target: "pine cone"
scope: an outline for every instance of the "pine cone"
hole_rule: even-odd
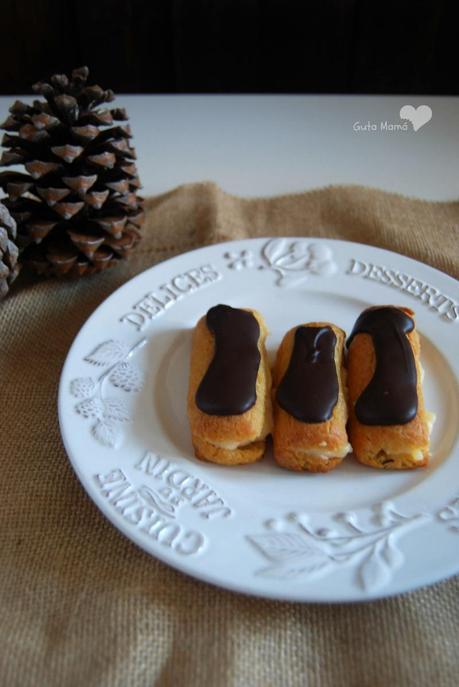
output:
[[[0,201],[0,300],[8,293],[10,284],[14,281],[19,271],[19,266],[17,262],[18,256],[18,248],[15,242],[16,236],[16,223],[5,206]]]
[[[70,80],[66,75],[53,75],[49,84],[40,82],[32,87],[47,100],[35,100],[31,106],[16,101],[9,110],[11,114],[1,126],[6,130],[1,144],[10,150],[4,151],[0,163],[4,166],[23,164],[28,174],[10,171],[0,173],[0,185],[9,196],[4,201],[17,223],[18,237],[22,248],[21,261],[45,276],[62,275],[78,276],[102,270],[127,256],[140,237],[139,229],[143,220],[143,199],[136,194],[140,185],[134,160],[136,155],[129,142],[131,133],[129,125],[113,123],[127,120],[125,109],[102,109],[101,104],[113,101],[114,95],[111,90],[104,91],[98,86],[87,86],[88,67],[73,70]]]

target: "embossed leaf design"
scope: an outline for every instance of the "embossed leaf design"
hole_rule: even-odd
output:
[[[330,261],[332,257],[332,253],[331,249],[327,246],[323,244],[314,244],[309,245],[309,252],[312,260],[319,261]]]
[[[283,270],[288,270],[295,271],[308,269],[308,257],[302,256],[296,257],[293,253],[289,253],[279,258],[276,262],[274,266]]]
[[[115,368],[109,376],[109,380],[115,387],[120,388],[128,392],[137,392],[142,388],[143,382],[143,375],[140,369],[136,366],[128,362],[123,362],[118,365]]]
[[[401,566],[403,562],[403,556],[399,549],[395,545],[393,538],[390,534],[386,539],[381,552],[383,558],[387,564],[391,569],[395,569]]]
[[[104,402],[97,398],[89,398],[91,399],[86,399],[77,404],[75,407],[76,412],[83,416],[84,418],[95,417],[101,419],[103,415],[104,411]]]
[[[272,563],[269,567],[256,571],[257,575],[288,579],[302,574],[309,575],[342,565],[352,564],[355,575],[355,582],[366,591],[371,591],[379,588],[388,583],[394,571],[404,563],[404,556],[396,545],[396,535],[415,523],[419,524],[432,516],[424,514],[404,515],[396,511],[392,503],[384,502],[374,506],[377,521],[384,519],[385,523],[377,522],[384,527],[368,529],[362,526],[356,514],[352,512],[342,512],[334,514],[334,519],[341,524],[339,530],[335,531],[325,527],[313,527],[307,514],[300,517],[295,513],[286,514],[285,519],[290,523],[294,523],[304,532],[272,531],[266,534],[247,537],[249,541]],[[438,519],[450,521],[454,510],[450,504],[437,513]],[[272,530],[276,520],[265,521],[266,528]],[[459,532],[459,526],[454,525],[457,531]],[[458,498],[453,505],[459,504]]]
[[[450,505],[449,505],[444,508],[438,512],[438,516],[441,520],[445,521],[448,520],[453,519],[456,517],[456,513],[454,508]]]
[[[309,263],[308,268],[311,273],[323,276],[329,276],[335,273],[337,269],[336,264],[330,260],[320,261],[313,260]]]
[[[361,584],[366,591],[374,590],[386,584],[389,580],[391,575],[390,570],[384,559],[382,558],[380,550],[381,549],[381,542],[377,542],[371,549],[359,568],[358,576]],[[382,544],[384,547],[384,542]]]
[[[114,340],[109,340],[97,346],[89,355],[84,358],[89,363],[99,366],[105,366],[112,364],[121,359],[129,352],[128,347],[122,342]]]
[[[459,511],[453,502],[448,505],[440,511],[437,514],[440,519],[444,521],[455,519],[459,516]]]
[[[105,418],[121,422],[125,422],[130,420],[130,415],[128,409],[126,405],[122,400],[116,399],[112,399],[108,398],[103,401],[103,414]]]
[[[104,420],[96,423],[92,428],[92,435],[102,444],[112,448],[116,447],[121,437],[121,432],[119,428],[115,423],[108,420]]]
[[[270,265],[276,264],[276,262],[282,255],[286,248],[286,240],[282,238],[270,240],[263,248],[263,254],[266,259]]]
[[[450,523],[448,529],[455,534],[459,533],[459,525],[455,523],[459,521],[459,497],[455,497],[449,504],[440,510],[437,514],[437,516],[441,521]]]
[[[329,560],[329,556],[318,547],[308,541],[308,538],[300,534],[292,533],[271,533],[251,536],[248,538],[268,559],[275,561],[284,561],[294,557],[307,556],[310,562]]]
[[[305,279],[309,276],[304,272],[300,274],[296,273],[283,273],[281,272],[279,277],[277,281],[277,285],[284,288],[292,287],[299,283]]]
[[[93,395],[96,387],[96,383],[94,381],[90,376],[85,378],[78,378],[71,381],[70,387],[70,391],[72,395],[78,398],[87,398]]]
[[[348,530],[354,533],[362,533],[363,531],[358,523],[358,519],[355,513],[351,512],[342,512],[335,514],[334,519],[339,522],[341,522],[346,526]]]
[[[291,251],[296,258],[305,257],[310,255],[310,248],[307,241],[301,240],[302,241],[297,241],[292,244],[290,248]]]
[[[314,274],[322,276],[329,276],[337,272],[337,266],[332,258],[332,251],[328,246],[321,244],[310,244],[305,239],[288,244],[287,239],[273,239],[264,246],[262,253],[271,267],[278,272],[280,276],[276,283],[280,286],[290,286],[297,283],[302,279],[307,278],[308,274]],[[292,273],[296,273],[293,281],[289,278]],[[303,273],[300,277],[299,272]]]
[[[386,526],[396,523],[402,523],[411,520],[411,517],[403,515],[396,510],[391,502],[388,501],[375,505],[374,510],[375,511],[374,522],[379,525]]]

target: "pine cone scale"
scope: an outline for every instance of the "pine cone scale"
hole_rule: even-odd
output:
[[[92,192],[86,195],[86,203],[95,209],[100,209],[103,205],[107,199],[109,195],[109,191],[96,192]]]
[[[27,225],[30,237],[35,243],[39,243],[49,234],[52,229],[56,226],[57,222],[48,221],[43,221],[41,222],[37,221],[35,222],[28,222]]]
[[[70,194],[70,189],[66,188],[40,187],[36,186],[36,191],[40,197],[44,199],[47,204],[51,207],[63,199]]]
[[[50,148],[53,154],[60,158],[65,162],[70,164],[74,162],[74,160],[80,156],[84,149],[80,146],[66,145],[64,146],[55,146]]]
[[[8,293],[10,285],[14,280],[19,272],[18,257],[18,248],[15,242],[16,236],[16,223],[5,205],[0,202],[0,298],[3,298]]]
[[[134,160],[135,152],[130,143],[132,132],[127,121],[127,114],[123,108],[105,108],[100,106],[113,100],[113,92],[94,85],[87,86],[88,68],[73,70],[71,77],[61,74],[54,75],[48,83],[39,81],[32,89],[46,100],[35,100],[31,106],[16,100],[2,126],[5,131],[2,144],[6,148],[1,159],[1,165],[23,164],[27,173],[7,172],[0,173],[0,187],[8,194],[7,205],[18,224],[18,234],[25,247],[21,259],[42,275],[82,275],[105,269],[128,255],[140,238],[138,230],[143,218],[143,199],[136,194],[140,185]]]
[[[57,163],[53,162],[49,162],[36,160],[32,160],[25,164],[25,168],[30,174],[33,179],[38,179],[52,172],[56,172],[61,169],[61,165]]]
[[[63,177],[62,180],[70,189],[83,196],[84,196],[91,187],[97,182],[98,176],[96,175],[90,175],[88,176],[82,175],[71,177]]]

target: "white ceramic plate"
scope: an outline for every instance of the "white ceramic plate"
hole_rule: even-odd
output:
[[[147,270],[121,287],[96,310],[81,330],[71,348],[62,373],[59,394],[59,415],[63,441],[73,465],[88,494],[117,528],[146,551],[179,570],[222,587],[270,598],[303,601],[339,601],[364,600],[405,592],[459,572],[459,449],[458,444],[459,284],[441,272],[397,254],[364,245],[332,240],[288,238],[265,238],[219,244],[187,253]],[[277,467],[270,453],[258,464],[233,468],[199,462],[193,455],[186,415],[186,396],[191,330],[200,316],[217,303],[260,309],[271,332],[266,345],[272,356],[287,329],[304,321],[329,320],[349,333],[360,311],[373,304],[405,305],[415,310],[421,338],[427,408],[438,414],[432,438],[433,457],[427,470],[384,473],[358,464],[351,455],[331,474],[294,474]]]

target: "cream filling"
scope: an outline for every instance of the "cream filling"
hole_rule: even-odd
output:
[[[209,440],[203,437],[204,441],[218,448],[226,450],[235,450],[249,446],[254,443],[265,440],[267,435],[268,434],[263,434],[259,436],[246,442],[240,443],[232,441],[226,441],[217,443]]]
[[[324,461],[327,461],[334,458],[344,458],[348,453],[352,451],[352,446],[348,443],[338,450],[309,449],[297,449],[296,452],[312,458],[317,458]],[[326,442],[321,442],[320,446],[326,446]]]
[[[428,430],[429,437],[430,437],[436,418],[436,414],[432,412],[426,412],[426,422]],[[416,462],[422,462],[425,457],[425,452],[420,449],[414,449],[411,453],[412,458]]]
[[[436,414],[433,412],[426,412],[426,419],[429,435],[430,437],[433,427],[433,426],[436,420]]]
[[[413,449],[410,451],[408,450],[403,452],[397,453],[392,453],[388,454],[387,452],[383,450],[379,451],[375,457],[378,459],[400,460],[412,459],[415,462],[422,462],[426,455],[424,450],[420,449]]]
[[[380,454],[384,454],[384,457],[395,460],[400,459],[405,459],[409,457],[415,462],[421,462],[425,459],[426,455],[426,451],[419,448],[396,453],[387,454],[387,452],[383,450],[378,453]],[[434,424],[436,420],[436,414],[432,412],[426,412],[426,421],[429,437],[430,437]]]
[[[420,378],[421,384],[423,383],[425,375],[425,371],[421,363],[419,363],[420,374]]]

